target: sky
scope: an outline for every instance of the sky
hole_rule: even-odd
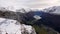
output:
[[[8,7],[21,8],[29,8],[38,9],[42,9],[53,6],[60,6],[60,0],[0,0],[0,7]]]

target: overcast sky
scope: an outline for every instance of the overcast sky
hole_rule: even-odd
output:
[[[10,6],[8,7],[13,6],[16,8],[22,8],[20,7],[29,8],[44,8],[52,6],[59,6],[60,4],[60,0],[0,0],[0,8],[2,6],[6,7]]]

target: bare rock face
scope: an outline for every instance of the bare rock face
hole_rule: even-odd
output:
[[[29,25],[21,24],[17,21],[15,20],[10,19],[0,18],[0,34],[36,34],[36,33],[33,27]]]

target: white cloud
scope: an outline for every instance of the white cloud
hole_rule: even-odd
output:
[[[43,8],[51,6],[53,6],[58,5],[56,6],[60,5],[59,2],[60,4],[60,0],[0,0],[0,6],[4,6],[5,7],[10,6],[14,6],[16,8],[24,7],[27,8],[25,7],[34,8]]]

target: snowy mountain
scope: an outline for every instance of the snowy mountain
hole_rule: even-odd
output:
[[[59,6],[54,6],[54,7],[47,8],[42,10],[31,10],[31,9],[24,9],[23,7],[22,9],[16,9],[14,12],[13,9],[12,10],[7,9],[3,7],[3,8],[0,9],[0,18],[4,20],[4,19],[7,19],[7,21],[4,22],[4,21],[2,21],[3,23],[0,23],[0,24],[3,24],[3,25],[1,25],[2,28],[0,29],[3,30],[6,33],[5,30],[3,30],[5,28],[6,29],[6,31],[9,31],[8,34],[10,34],[11,31],[9,29],[12,24],[11,23],[13,23],[13,27],[10,28],[13,29],[12,33],[13,33],[13,31],[16,31],[15,26],[16,26],[16,28],[19,28],[20,27],[21,28],[20,26],[22,26],[22,29],[24,31],[24,33],[20,33],[20,34],[23,34],[26,33],[27,34],[24,30],[26,30],[27,29],[27,27],[29,28],[30,26],[29,25],[33,25],[31,27],[33,26],[35,28],[36,32],[32,34],[34,34],[36,33],[38,34],[42,32],[42,33],[44,32],[45,33],[45,32],[48,32],[46,34],[50,33],[50,30],[52,33],[57,33],[58,34],[58,32],[60,32],[59,28],[60,29],[60,18],[59,19],[60,15],[56,15],[60,13],[57,13],[58,12],[59,12],[58,9],[55,8],[59,8]],[[17,25],[14,23],[13,22],[17,21],[18,23],[21,23],[21,24],[18,24],[19,27],[17,27]],[[41,24],[43,24],[44,26],[40,27]],[[45,28],[40,30],[40,28],[44,27]],[[44,26],[49,26],[47,28],[45,27]],[[6,29],[7,26],[8,30]],[[12,20],[13,22],[10,22]],[[51,27],[52,29],[49,28]],[[25,23],[26,25],[24,25]],[[3,28],[3,26],[5,27]],[[24,29],[26,27],[26,29]],[[20,32],[22,31],[20,30]],[[34,29],[31,29],[34,30]],[[43,30],[43,31],[40,31]],[[6,25],[8,25],[6,26]],[[46,29],[44,30],[44,29]],[[57,11],[56,10],[57,10]],[[55,13],[56,12],[56,13]],[[6,23],[5,23],[6,22]],[[22,24],[23,24],[23,25]],[[14,27],[14,28],[13,27]],[[15,29],[15,30],[14,29]],[[19,32],[19,31],[18,31]],[[29,32],[29,31],[28,31]],[[49,31],[49,32],[48,31]],[[15,32],[14,33],[15,33]],[[29,34],[30,34],[30,33]]]
[[[33,27],[29,25],[21,24],[17,21],[15,20],[10,19],[0,18],[0,34],[36,34],[36,33]]]
[[[46,8],[42,11],[47,12],[52,14],[56,14],[60,15],[60,6],[55,6],[47,8]]]
[[[3,11],[10,11],[19,12],[23,13],[28,12],[32,9],[26,8],[21,8],[17,9],[12,6],[8,7],[0,7],[0,10]]]
[[[3,7],[1,7],[0,10],[0,34],[36,34],[35,30],[32,26],[19,23],[23,20],[22,19],[24,20],[24,17],[21,17],[25,14],[23,13],[22,12],[26,11],[24,10],[26,9],[20,9],[16,11],[14,11],[7,9]],[[23,11],[21,12],[19,11]]]
[[[42,10],[38,10],[34,12],[35,11],[30,12],[29,11],[26,15],[30,18],[26,20],[28,21],[29,19],[33,20],[33,16],[37,15],[38,16],[42,18],[38,20],[34,22],[33,21],[33,26],[34,24],[39,25],[43,24],[44,25],[52,28],[58,32],[60,32],[60,6],[52,6],[54,7],[49,7]]]

